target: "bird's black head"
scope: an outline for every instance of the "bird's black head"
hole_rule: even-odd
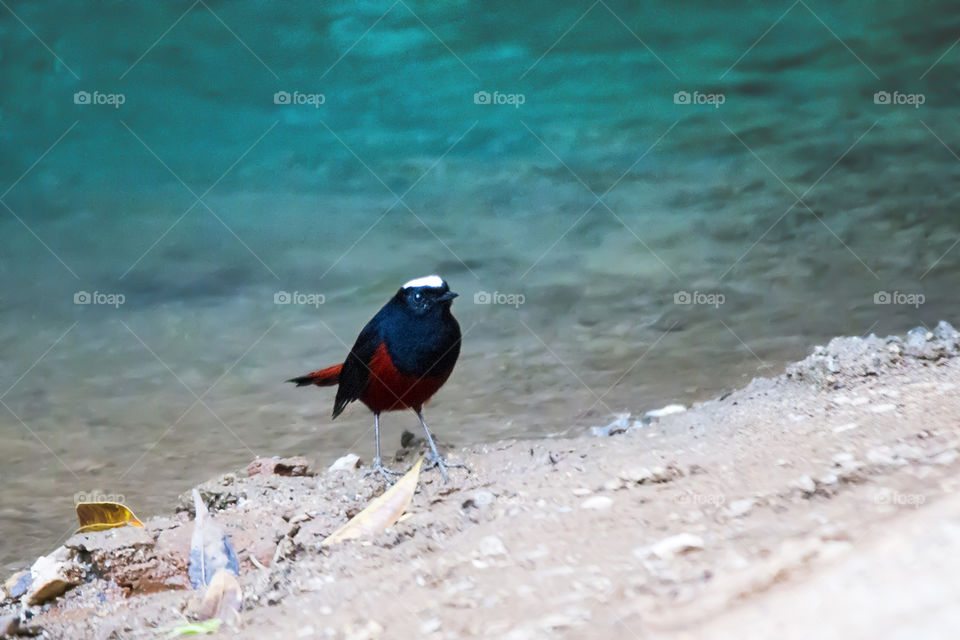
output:
[[[415,315],[425,315],[432,311],[437,312],[450,307],[453,299],[457,297],[457,293],[451,291],[447,283],[440,276],[432,275],[408,281],[397,293],[394,299]]]

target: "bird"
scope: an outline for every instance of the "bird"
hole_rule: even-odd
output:
[[[452,301],[458,296],[440,276],[431,275],[407,281],[363,328],[343,362],[288,380],[298,386],[338,386],[331,418],[336,419],[350,403],[359,400],[374,414],[375,455],[372,473],[379,473],[388,482],[402,473],[384,467],[380,452],[380,414],[387,411],[413,409],[425,433],[431,454],[424,469],[438,468],[445,482],[449,481],[447,467],[463,467],[448,462],[439,454],[433,437],[423,417],[423,406],[444,384],[451,375],[460,354],[462,336],[459,324],[452,314]]]

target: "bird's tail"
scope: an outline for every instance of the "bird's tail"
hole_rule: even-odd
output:
[[[312,372],[306,375],[287,380],[287,382],[295,383],[298,387],[302,386],[315,385],[320,387],[338,385],[340,373],[343,365],[338,364],[330,367]]]

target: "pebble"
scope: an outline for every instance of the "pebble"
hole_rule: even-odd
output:
[[[624,488],[623,482],[618,478],[614,478],[604,482],[603,489],[607,491],[616,491]]]
[[[441,623],[440,619],[436,618],[432,618],[425,621],[420,625],[419,629],[420,635],[428,635],[433,633],[437,631],[441,628]]]
[[[30,570],[32,581],[24,597],[28,605],[39,605],[60,596],[69,589],[80,584],[85,573],[83,569],[73,558],[69,550],[65,547],[60,547],[51,554],[39,557],[32,566]]]
[[[29,571],[25,570],[17,573],[12,576],[5,582],[4,587],[7,593],[7,597],[13,600],[20,598],[26,592],[30,585],[32,579]]]
[[[580,504],[580,508],[591,510],[605,510],[611,508],[613,505],[613,499],[607,496],[600,495],[596,495],[585,500]]]
[[[815,493],[816,489],[816,484],[812,478],[808,475],[803,475],[800,479],[796,481],[796,486],[800,489],[807,494],[811,494]]]
[[[704,540],[699,536],[689,533],[682,533],[664,539],[648,547],[634,550],[634,554],[640,557],[645,557],[651,554],[665,560],[671,559],[678,555],[704,548]]]
[[[343,456],[336,460],[328,469],[329,472],[337,472],[350,471],[354,470],[358,467],[360,460],[359,456],[351,453]]]
[[[727,508],[727,514],[731,517],[736,518],[741,517],[749,513],[755,505],[755,501],[751,498],[742,499],[731,502]]]
[[[345,636],[346,640],[373,640],[380,637],[384,631],[383,627],[377,622],[370,620],[364,626],[357,628],[350,628],[346,631]]]
[[[653,478],[653,474],[648,468],[634,468],[619,472],[618,477],[622,480],[628,482],[639,483],[650,482]]]
[[[933,458],[933,463],[940,465],[949,465],[953,463],[958,458],[958,454],[956,450],[949,450],[941,453]]]
[[[607,437],[626,432],[630,425],[630,413],[618,414],[614,421],[605,426],[591,426],[589,431],[591,436],[598,437]]]
[[[848,465],[854,461],[854,455],[848,452],[842,452],[834,455],[833,457],[833,461],[836,466],[843,466]]]
[[[474,508],[480,508],[490,506],[495,500],[495,495],[491,492],[487,490],[477,490],[469,494],[468,498],[462,503],[461,508],[465,509],[473,507]]]
[[[489,557],[503,555],[507,555],[507,550],[504,544],[500,538],[494,535],[489,535],[481,539],[478,545],[478,551],[483,556]]]
[[[651,483],[663,483],[671,481],[675,478],[683,475],[679,469],[672,465],[667,467],[658,466],[651,469],[645,468],[636,468],[623,470],[617,475],[621,480],[640,484]]]
[[[827,474],[820,477],[816,482],[816,484],[826,486],[832,486],[837,485],[839,481],[838,477],[834,474]]]
[[[687,411],[687,409],[684,405],[678,404],[671,404],[661,408],[646,412],[645,417],[653,419],[658,419],[667,416],[682,413]]]
[[[893,411],[896,409],[896,405],[891,403],[886,403],[882,404],[879,404],[871,407],[870,410],[873,413],[885,413]]]
[[[870,463],[880,465],[892,465],[897,464],[891,452],[885,447],[883,448],[873,448],[868,451],[866,455],[866,458]]]
[[[16,637],[19,633],[19,616],[13,613],[12,615],[0,616],[0,637]]]
[[[580,497],[591,495],[593,492],[591,489],[583,487],[579,487],[572,490],[573,495]]]
[[[856,423],[847,423],[847,424],[836,426],[831,430],[835,433],[840,433],[852,430],[857,428],[860,426]]]

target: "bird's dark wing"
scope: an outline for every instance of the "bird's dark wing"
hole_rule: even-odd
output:
[[[336,418],[350,402],[357,400],[366,388],[370,375],[369,364],[375,352],[382,342],[382,335],[376,317],[364,327],[343,364],[339,376],[339,385],[336,396],[332,417]]]

